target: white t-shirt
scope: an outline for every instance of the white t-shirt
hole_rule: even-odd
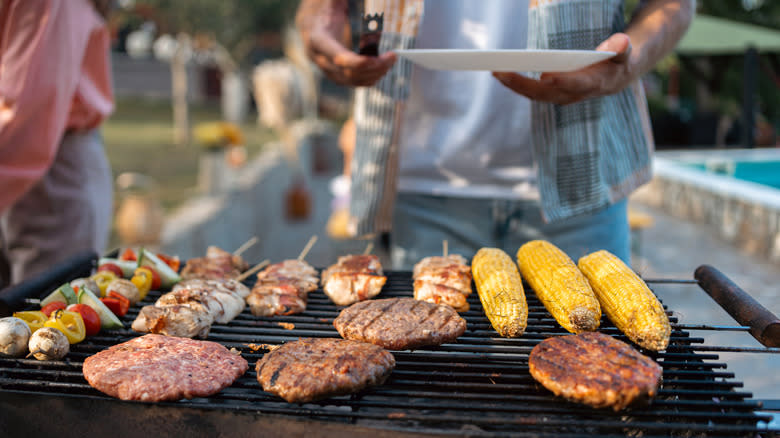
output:
[[[429,70],[414,66],[412,72],[411,87],[401,125],[399,191],[466,197],[481,197],[515,199],[538,199],[530,135],[530,101],[506,88],[488,72]],[[415,48],[488,49],[524,49],[527,43],[528,0],[427,0]]]

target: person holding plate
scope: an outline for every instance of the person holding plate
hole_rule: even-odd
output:
[[[366,0],[365,13],[383,13],[384,24],[377,57],[358,55],[342,38],[355,2],[344,0],[302,0],[296,19],[309,55],[330,80],[356,87],[355,104],[356,144],[351,167],[351,233],[356,236],[391,230],[391,255],[394,269],[407,269],[422,258],[440,252],[441,242],[447,239],[450,252],[470,257],[481,247],[499,247],[512,254],[527,240],[544,239],[554,243],[575,259],[595,250],[606,249],[628,262],[630,257],[627,196],[651,178],[652,133],[640,78],[677,45],[692,20],[696,4],[691,0],[642,0],[626,24],[621,0]],[[508,72],[427,70],[410,64],[393,51],[412,47],[419,49],[538,49],[555,56],[555,50],[593,50],[614,52],[616,56],[574,71],[531,74]]]

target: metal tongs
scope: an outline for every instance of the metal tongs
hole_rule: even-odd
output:
[[[360,55],[377,57],[379,54],[379,45],[384,23],[384,13],[370,14],[365,14],[365,4],[364,0],[350,0],[348,1],[353,50]]]

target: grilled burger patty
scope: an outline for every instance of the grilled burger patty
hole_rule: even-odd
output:
[[[382,384],[395,367],[395,360],[392,354],[377,346],[362,342],[339,339],[307,339],[287,343],[265,355],[256,365],[257,379],[265,391],[275,394],[290,402],[308,402],[334,396],[357,392],[369,386]]]
[[[402,350],[451,342],[464,333],[466,328],[466,322],[452,307],[441,304],[435,304],[410,298],[390,298],[359,302],[341,311],[333,324],[343,338],[368,342],[392,350]]]
[[[583,403],[596,408],[611,407],[617,412],[636,400],[655,396],[662,377],[662,368],[653,360],[643,355],[627,344],[602,333],[594,332],[585,332],[574,336],[563,336],[546,339],[533,348],[529,357],[529,367],[531,375],[541,384],[554,393],[571,401]]]
[[[103,393],[124,400],[155,401],[176,400],[183,398],[205,397],[216,393],[230,385],[248,369],[248,362],[237,354],[233,354],[219,343],[153,334],[148,334],[111,347],[87,358],[83,365],[83,374],[90,385]]]

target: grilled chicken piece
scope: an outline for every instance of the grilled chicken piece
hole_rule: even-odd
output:
[[[318,278],[316,270],[304,261],[294,260],[287,260],[272,265],[257,274],[257,281],[246,299],[252,313],[256,316],[289,315],[305,311],[308,293],[317,289]]]
[[[322,283],[325,294],[337,305],[344,306],[371,298],[379,294],[387,279],[383,274],[381,263],[376,255],[346,255],[339,258],[336,264],[329,267],[322,274]]]
[[[144,333],[148,332],[170,336],[193,338],[194,337],[206,338],[214,318],[209,313],[184,305],[173,305],[162,307],[147,305],[142,308],[131,326],[133,330]]]
[[[284,283],[293,285],[306,293],[316,290],[318,285],[318,280],[317,271],[310,265],[304,261],[292,259],[271,265],[266,268],[257,275],[257,280],[256,284],[277,284]]]
[[[172,290],[176,290],[181,288],[198,287],[204,287],[213,288],[228,292],[234,293],[242,298],[246,298],[250,294],[250,289],[242,283],[233,279],[216,280],[198,279],[190,279],[177,283]]]
[[[172,293],[180,289],[206,289],[222,306],[222,315],[215,315],[215,321],[222,324],[227,323],[233,319],[241,313],[245,307],[245,298],[249,295],[250,291],[247,286],[233,279],[223,280],[210,280],[192,279],[181,282],[173,287]]]
[[[655,397],[662,377],[662,368],[652,359],[641,354],[629,345],[610,336],[596,332],[584,332],[574,336],[561,336],[546,339],[533,348],[529,356],[529,370],[532,377],[555,394],[575,402],[583,403],[596,408],[612,407],[615,411],[619,411],[635,401]]]
[[[186,306],[191,308],[195,311],[208,313],[212,318],[212,322],[224,315],[224,309],[222,303],[213,296],[208,289],[196,288],[181,289],[164,294],[155,302],[154,306],[159,307],[178,305]]]
[[[145,306],[141,311],[132,326],[133,330],[140,332],[147,332],[185,337],[191,337],[195,336],[206,337],[212,323],[227,323],[233,319],[242,312],[246,305],[244,298],[232,290],[249,289],[234,280],[188,280],[175,286],[171,292],[164,294],[155,302],[154,306]]]
[[[244,271],[248,269],[248,265],[240,256],[236,256],[215,246],[210,246],[207,250],[206,257],[192,258],[188,260],[181,273],[182,279],[232,279],[237,277]]]
[[[288,315],[301,313],[306,310],[307,298],[306,294],[300,294],[298,288],[290,284],[267,284],[256,286],[246,300],[253,315],[258,316]]]
[[[179,304],[203,308],[207,311],[214,317],[214,321],[221,324],[228,323],[242,312],[245,306],[245,302],[243,298],[236,294],[227,290],[218,287],[200,286],[192,286],[188,288],[180,288],[172,291],[161,296],[155,304],[159,307],[167,305]]]
[[[468,265],[466,259],[456,253],[446,256],[440,256],[426,257],[416,264],[413,269],[414,287],[414,298],[436,304],[447,304],[459,312],[469,311],[469,305],[466,297],[472,293],[471,285],[472,279],[471,269]]]

